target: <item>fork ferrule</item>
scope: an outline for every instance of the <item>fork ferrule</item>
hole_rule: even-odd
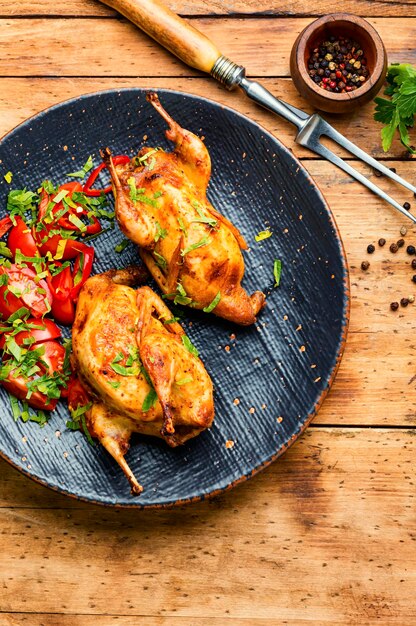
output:
[[[234,89],[241,81],[245,74],[245,68],[236,64],[225,56],[220,56],[215,63],[210,73],[212,77],[213,77],[225,86],[230,90]]]

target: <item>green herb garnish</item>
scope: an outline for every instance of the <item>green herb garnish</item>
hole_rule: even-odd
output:
[[[217,220],[211,217],[205,215],[199,205],[196,201],[195,202],[194,200],[192,204],[197,211],[199,216],[200,216],[199,219],[193,219],[192,222],[199,223],[205,223],[209,225],[210,227],[214,228],[217,226],[218,222]]]
[[[127,239],[123,239],[120,243],[115,246],[114,249],[116,253],[120,253],[124,251],[129,244],[131,242]]]
[[[379,97],[375,98],[376,107],[375,108],[374,119],[386,125],[381,132],[382,145],[385,152],[389,150],[392,144],[393,139],[397,131],[399,132],[400,140],[403,145],[410,153],[416,154],[415,148],[410,145],[410,139],[408,129],[414,126],[416,111],[416,68],[409,64],[393,64],[389,66],[387,74],[387,87],[384,92],[384,94],[391,97],[391,100]]]
[[[272,232],[268,229],[261,231],[255,236],[255,241],[258,242],[262,241],[272,236]]]
[[[190,252],[197,249],[210,243],[210,241],[209,237],[205,236],[199,241],[186,247],[186,248],[181,251],[181,255],[182,257],[189,253]]]
[[[187,295],[185,290],[182,284],[178,282],[176,292],[168,294],[163,295],[162,298],[167,299],[165,298],[173,299],[174,304],[190,305],[193,303],[192,299]]]
[[[152,408],[156,403],[158,399],[158,397],[156,391],[152,388],[148,393],[145,398],[142,405],[142,412],[146,412]]]
[[[155,251],[153,251],[153,255],[155,259],[157,266],[164,270],[166,270],[168,265],[166,260],[162,255]]]
[[[156,234],[154,240],[157,244],[160,238],[162,240],[167,236],[168,232],[166,229],[161,228],[161,227],[158,221],[155,222],[156,230]],[[154,198],[156,195],[155,193]]]
[[[275,259],[274,262],[273,271],[275,282],[274,287],[278,287],[280,284],[281,272],[282,268],[282,264],[281,260]]]
[[[187,335],[182,335],[181,338],[182,342],[184,346],[193,356],[198,357],[199,353],[197,349],[192,343]]]
[[[84,178],[87,172],[91,170],[93,166],[93,160],[91,155],[90,155],[81,170],[71,173],[67,174],[68,177],[73,177]]]
[[[184,378],[176,380],[175,379],[175,384],[179,386],[182,386],[191,382],[193,382],[194,379],[191,377],[184,377]]]
[[[9,184],[11,184],[13,176],[13,173],[10,171],[8,171],[4,176],[5,181]]]
[[[210,304],[203,308],[203,310],[205,313],[209,313],[213,311],[221,300],[221,292],[219,291],[216,295],[215,297]]]

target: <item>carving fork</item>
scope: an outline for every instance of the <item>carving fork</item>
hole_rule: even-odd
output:
[[[299,109],[278,99],[258,83],[246,78],[245,69],[221,54],[215,44],[203,34],[162,4],[159,0],[101,0],[118,11],[184,62],[190,66],[211,75],[230,90],[238,86],[254,101],[295,125],[297,129],[296,142],[318,154],[346,172],[415,223],[416,219],[413,215],[380,188],[320,142],[321,136],[326,136],[382,174],[400,184],[416,194],[416,187],[411,184],[383,165],[346,138],[317,114],[310,115]]]

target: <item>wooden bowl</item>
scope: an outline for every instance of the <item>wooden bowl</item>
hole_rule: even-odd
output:
[[[301,95],[317,108],[332,113],[347,113],[369,101],[378,93],[384,82],[387,69],[387,54],[383,43],[377,31],[363,18],[345,13],[334,13],[320,18],[308,25],[298,36],[291,51],[290,64],[291,75],[294,83]],[[326,91],[314,82],[308,73],[308,61],[314,49],[323,41],[332,36],[346,36],[359,42],[367,59],[367,67],[369,71],[369,78],[357,89],[348,93],[337,93]]]

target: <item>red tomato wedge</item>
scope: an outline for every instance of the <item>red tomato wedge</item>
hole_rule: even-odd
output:
[[[32,345],[61,337],[61,332],[58,326],[51,320],[47,318],[39,319],[33,318],[29,318],[25,321],[25,325],[33,325],[36,327],[24,330],[14,335],[15,342],[20,346],[24,345],[24,340],[31,338],[34,340]],[[7,332],[0,337],[0,350],[4,349],[7,336]]]
[[[19,250],[24,255],[30,257],[35,257],[39,252],[30,228],[28,227],[20,216],[15,216],[16,225],[11,228],[8,237],[8,247],[14,256],[16,255],[16,251]]]
[[[68,406],[70,410],[74,410],[80,406],[84,406],[90,402],[90,398],[88,393],[78,378],[75,378],[69,382],[67,394],[68,396]]]
[[[6,390],[17,398],[28,402],[31,407],[46,410],[53,410],[56,406],[58,399],[50,399],[44,394],[35,390],[27,400],[28,386],[27,387],[28,379],[21,375],[14,378],[12,370],[5,380],[1,381]],[[44,354],[40,357],[44,363],[39,362],[40,367],[43,374],[47,373],[52,375],[56,372],[62,372],[65,355],[65,348],[55,340],[46,341],[41,344],[44,348]],[[39,344],[28,349],[32,350],[38,348]],[[3,361],[7,364],[7,355],[3,357]],[[31,382],[36,377],[30,377]]]
[[[10,269],[4,266],[0,266],[0,277],[7,274],[7,284],[0,287],[0,312],[4,320],[12,314],[22,307],[27,307],[33,317],[38,318],[49,312],[52,299],[52,295],[46,281],[42,279],[37,281],[37,276],[35,271],[27,267],[20,267],[15,264],[11,264]],[[10,292],[11,288],[15,293]]]

